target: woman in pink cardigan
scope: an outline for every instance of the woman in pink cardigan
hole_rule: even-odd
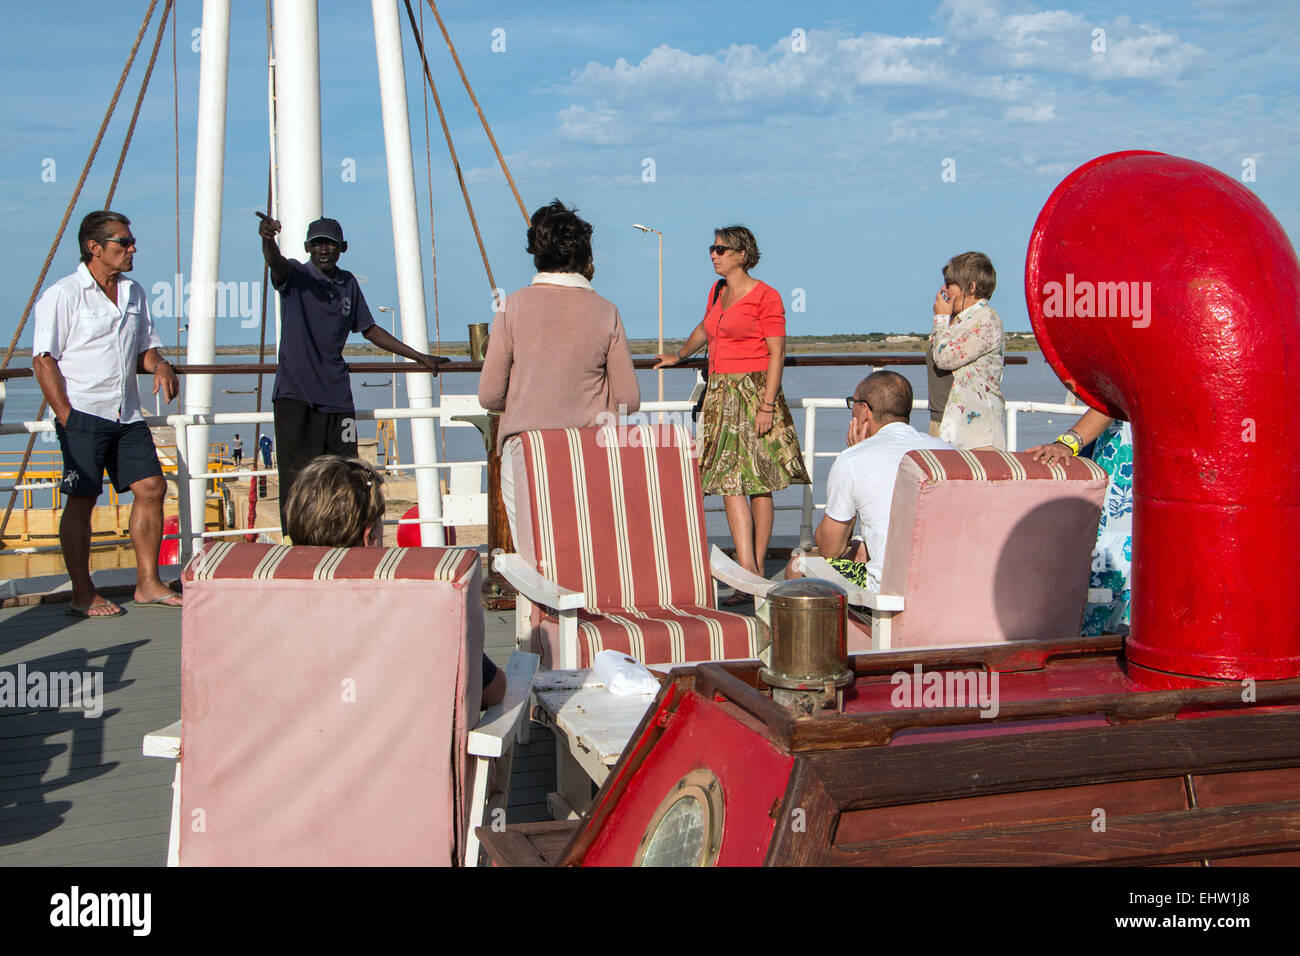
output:
[[[483,408],[502,411],[498,439],[501,456],[501,490],[513,537],[516,531],[512,460],[520,441],[513,436],[531,429],[593,426],[603,412],[626,415],[639,410],[640,395],[626,336],[617,308],[593,290],[590,280],[594,274],[591,240],[593,228],[557,199],[532,214],[527,247],[538,271],[528,286],[509,295],[494,320],[477,394]]]

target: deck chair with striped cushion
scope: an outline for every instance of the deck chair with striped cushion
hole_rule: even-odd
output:
[[[574,428],[523,432],[521,454],[513,455],[518,554],[498,556],[496,566],[521,594],[515,607],[519,647],[541,653],[543,668],[587,668],[601,649],[619,650],[650,666],[709,660],[754,659],[758,652],[758,626],[753,617],[717,610],[708,556],[699,472],[690,433],[678,425]]]
[[[850,592],[849,603],[869,608],[869,618],[850,614],[850,650],[983,644],[1029,640],[1078,638],[1089,590],[1089,572],[1108,475],[1088,458],[1073,458],[1051,465],[1035,462],[1028,454],[991,450],[916,450],[902,459],[894,490],[879,593],[860,590],[819,558],[804,558],[805,574],[834,580]]]
[[[145,738],[146,755],[179,757],[169,862],[174,865],[474,865],[479,857],[475,827],[504,802],[509,782],[508,751],[529,698],[536,656],[515,653],[507,667],[506,701],[480,716],[483,638],[480,556],[473,549],[325,547],[208,543],[186,567],[181,652],[181,722]],[[499,757],[494,778],[501,792],[490,794],[488,761]]]

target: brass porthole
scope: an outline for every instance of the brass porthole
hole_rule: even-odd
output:
[[[685,775],[666,795],[653,816],[639,844],[635,860],[635,866],[666,867],[713,866],[716,862],[723,834],[724,808],[721,784],[710,770],[699,768]]]

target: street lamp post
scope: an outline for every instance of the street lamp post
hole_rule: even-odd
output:
[[[634,224],[634,228],[646,233],[654,232],[658,238],[658,353],[662,354],[664,350],[663,335],[663,234],[659,230],[639,224]],[[658,373],[658,402],[664,402],[664,373],[661,367]]]

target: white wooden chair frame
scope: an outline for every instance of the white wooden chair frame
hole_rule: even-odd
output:
[[[518,553],[496,555],[492,566],[518,591],[515,606],[515,634],[517,647],[522,647],[532,631],[531,612],[534,605],[556,612],[559,624],[559,660],[550,662],[553,670],[579,670],[577,611],[586,606],[585,593],[564,588],[541,574]],[[718,580],[752,595],[757,582],[770,587],[772,582],[744,570],[714,545],[710,557],[712,576]],[[746,580],[749,587],[739,587],[736,580]]]
[[[465,784],[472,794],[469,825],[465,841],[464,866],[477,866],[480,846],[476,831],[478,827],[504,825],[504,812],[509,790],[509,779],[514,741],[522,724],[526,721],[532,687],[540,662],[539,655],[515,650],[506,665],[507,688],[502,702],[483,712],[478,723],[468,734],[467,751],[475,758],[470,767],[470,778]],[[181,721],[177,720],[166,727],[146,735],[143,742],[143,755],[176,759],[167,866],[179,866],[181,755]],[[498,788],[495,794],[487,794],[490,761],[496,761]]]

